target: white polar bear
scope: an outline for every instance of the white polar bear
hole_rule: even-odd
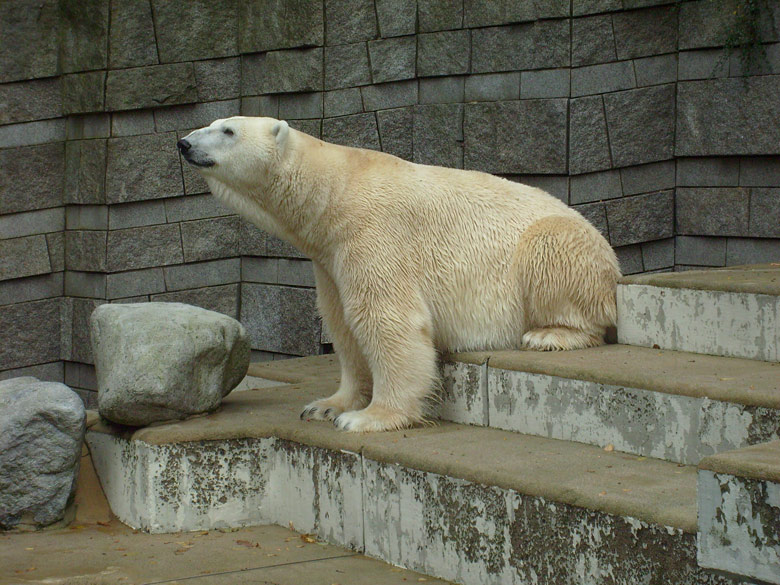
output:
[[[599,345],[616,318],[615,284],[620,274],[616,257],[608,242],[581,215],[542,190],[478,172],[414,164],[385,153],[330,144],[290,128],[286,122],[268,118],[233,117],[195,131],[177,143],[184,158],[201,171],[214,195],[257,226],[290,242],[313,260],[319,310],[331,334],[341,365],[341,384],[336,394],[305,406],[301,417],[330,420],[340,429],[358,432],[398,429],[426,420],[428,401],[438,381],[437,352],[520,348],[566,350]]]

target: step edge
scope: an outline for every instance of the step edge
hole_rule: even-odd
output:
[[[745,478],[776,483],[780,484],[780,440],[778,440],[711,455],[701,460],[698,465],[699,470]]]

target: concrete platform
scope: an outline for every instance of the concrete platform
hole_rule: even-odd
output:
[[[618,286],[618,341],[625,344],[769,361],[780,361],[780,263],[690,272],[655,274],[623,278]]]

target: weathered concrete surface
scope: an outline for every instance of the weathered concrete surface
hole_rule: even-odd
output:
[[[780,441],[710,457],[701,463],[698,481],[699,521],[699,544],[698,559],[701,566],[776,584],[780,583]]]
[[[667,273],[656,273],[624,277],[620,280],[621,284],[637,284],[655,286],[665,288],[682,288],[686,289],[757,294],[776,296],[780,295],[780,263],[743,266],[736,266],[713,269]]]
[[[439,410],[440,419],[461,423],[485,426],[489,426],[488,376],[487,362],[480,364],[474,364],[456,361],[444,361],[441,365],[441,388]]]

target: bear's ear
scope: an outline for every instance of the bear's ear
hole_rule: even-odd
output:
[[[284,149],[287,139],[289,135],[289,126],[286,121],[281,120],[281,121],[276,122],[272,128],[271,133],[275,137],[276,141],[277,147],[280,151]]]

